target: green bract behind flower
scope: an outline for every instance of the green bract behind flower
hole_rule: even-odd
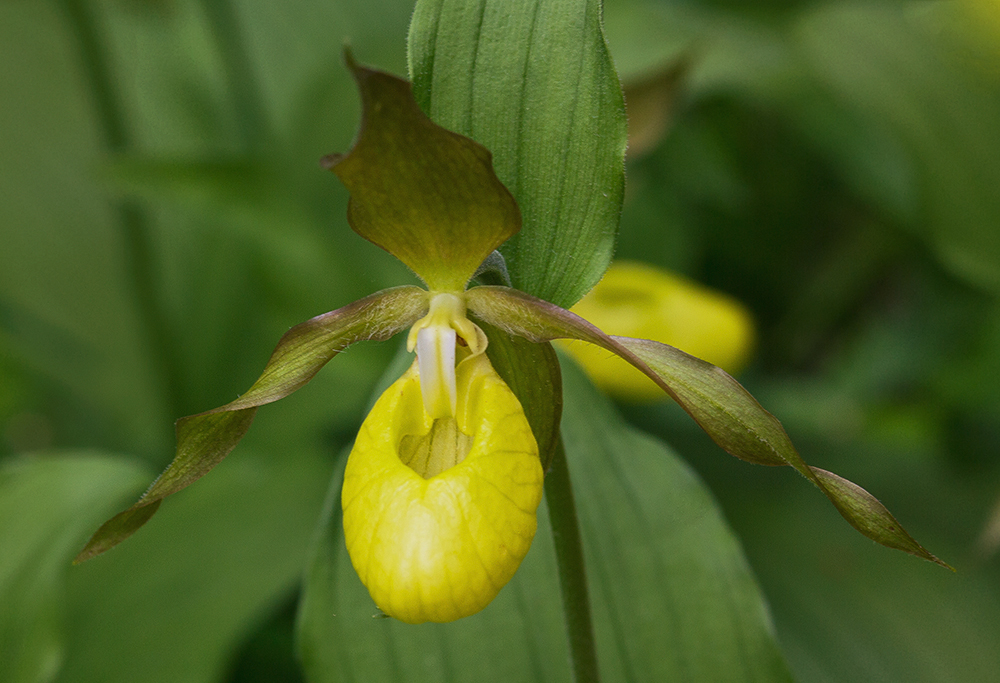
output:
[[[347,465],[342,493],[346,545],[353,565],[378,606],[389,615],[407,623],[444,622],[471,615],[488,605],[513,575],[529,549],[536,530],[536,510],[542,495],[543,476],[535,439],[519,402],[482,354],[463,360],[457,367],[457,407],[454,418],[432,419],[424,409],[417,363],[383,393],[363,423]]]

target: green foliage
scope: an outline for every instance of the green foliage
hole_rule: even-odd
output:
[[[66,591],[69,559],[90,527],[124,497],[133,495],[148,479],[149,471],[134,460],[91,452],[67,452],[56,456],[34,455],[8,460],[0,465],[0,573],[0,661],[4,661],[4,680],[13,683],[52,680],[63,666],[67,648],[62,636],[67,616]]]
[[[995,681],[1000,635],[997,550],[1000,432],[1000,306],[997,301],[998,70],[994,38],[976,43],[965,3],[605,0],[604,31],[634,114],[645,83],[658,83],[660,133],[628,160],[628,192],[623,201],[620,93],[593,2],[439,2],[420,1],[410,35],[410,69],[422,107],[433,119],[482,143],[523,210],[524,230],[504,251],[515,286],[568,305],[597,281],[610,258],[620,209],[619,255],[667,266],[746,301],[759,321],[759,356],[740,380],[782,423],[808,461],[844,474],[879,495],[916,537],[959,569],[957,575],[877,547],[848,528],[811,490],[774,471],[726,459],[674,404],[621,408],[624,420],[665,441],[695,467],[714,495],[663,444],[635,432],[567,368],[564,437],[580,514],[602,674],[609,680],[650,673],[690,680],[748,679],[787,680],[805,681]],[[568,680],[567,641],[547,516],[525,565],[493,606],[472,619],[418,634],[379,619],[342,554],[330,509],[311,560],[307,555],[335,454],[350,441],[395,345],[358,345],[332,362],[295,396],[262,410],[238,451],[204,480],[167,502],[148,526],[122,546],[79,567],[68,563],[99,521],[126,504],[171,460],[174,419],[228,402],[252,383],[278,338],[294,324],[411,277],[402,265],[353,233],[346,222],[347,192],[315,163],[324,153],[350,149],[361,107],[340,55],[346,38],[360,61],[402,74],[411,0],[247,2],[0,2],[0,92],[0,152],[0,490],[0,662],[15,681],[242,681],[247,669],[234,661],[265,633],[284,633],[272,670],[261,653],[253,661],[267,681],[295,664],[285,606],[305,587],[298,625],[305,669],[317,681],[341,669],[366,681],[394,665],[415,677],[469,671],[472,653],[492,653],[497,676]],[[90,49],[103,54],[110,99],[97,101]],[[593,115],[606,122],[602,135],[576,139]],[[100,111],[111,107],[120,125],[111,136]],[[536,435],[557,418],[537,412]],[[82,41],[81,9],[94,33]],[[539,374],[555,375],[544,350]]]

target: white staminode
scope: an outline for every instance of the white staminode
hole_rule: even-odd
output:
[[[482,330],[467,318],[464,294],[448,292],[432,292],[430,297],[429,313],[411,327],[407,342],[408,351],[417,351],[419,377],[425,410],[434,419],[453,417],[456,409],[456,346],[460,338],[469,353],[463,353],[463,357],[470,355],[475,356],[485,351],[488,342]]]
[[[416,347],[421,388],[425,409],[431,418],[437,419],[454,416],[456,408],[456,386],[455,365],[457,334],[450,326],[433,324],[418,330]]]

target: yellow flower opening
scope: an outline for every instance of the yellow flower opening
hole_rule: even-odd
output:
[[[447,622],[476,613],[488,605],[511,578],[530,547],[537,525],[536,511],[542,496],[543,477],[536,442],[520,404],[483,353],[469,355],[455,367],[455,408],[453,416],[433,418],[425,408],[421,382],[423,368],[419,360],[380,397],[362,425],[347,464],[342,494],[346,546],[354,567],[379,609],[406,623]]]

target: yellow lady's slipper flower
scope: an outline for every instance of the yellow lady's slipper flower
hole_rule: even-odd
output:
[[[362,425],[347,465],[342,493],[345,539],[351,562],[377,605],[387,614],[407,623],[446,622],[473,614],[487,605],[511,578],[530,547],[537,526],[536,510],[541,500],[543,477],[537,444],[519,401],[493,368],[485,354],[487,342],[484,332],[465,317],[465,299],[461,293],[439,292],[431,295],[428,314],[411,327],[407,348],[418,356],[408,371],[381,395]]]
[[[384,392],[363,423],[347,464],[342,494],[344,532],[350,560],[377,605],[389,615],[408,623],[451,621],[480,611],[512,577],[531,545],[536,528],[536,510],[541,500],[543,475],[536,443],[518,400],[494,370],[484,354],[478,354],[459,362],[456,373],[456,409],[453,417],[433,418],[423,407],[419,362]]]
[[[908,535],[874,497],[850,482],[804,463],[779,423],[724,371],[671,346],[645,339],[611,336],[569,311],[508,286],[469,283],[502,243],[521,230],[520,212],[513,197],[494,174],[490,153],[476,142],[436,126],[416,105],[408,82],[347,60],[362,93],[363,121],[358,139],[348,155],[331,155],[324,160],[351,191],[348,219],[355,232],[400,258],[428,286],[387,289],[295,326],[282,337],[257,381],[244,395],[222,407],[178,420],[176,458],[137,503],[102,524],[75,560],[81,563],[120,543],[150,519],[164,498],[190,485],[220,462],[246,434],[258,408],[299,390],[334,356],[353,342],[388,339],[409,328],[408,350],[418,353],[414,365],[382,395],[364,422],[347,463],[342,495],[345,539],[354,566],[379,608],[405,622],[447,621],[473,614],[488,604],[515,573],[534,536],[545,462],[558,450],[561,385],[558,362],[548,342],[558,339],[582,340],[625,359],[673,397],[724,450],[751,463],[792,466],[828,496],[843,516],[863,534],[881,543],[939,562]],[[665,319],[679,333],[713,318],[712,331],[692,352],[709,354],[722,364],[739,362],[748,342],[749,326],[736,307],[663,276],[618,266],[594,293],[599,302],[609,298],[635,319],[632,328],[608,321],[619,333],[661,336],[650,320]],[[488,340],[479,324],[497,332],[491,352],[499,374],[486,356]],[[601,320],[606,305],[577,308]],[[502,265],[489,273],[509,286]]]
[[[746,364],[752,348],[754,335],[753,322],[747,309],[735,299],[648,264],[629,261],[615,261],[599,284],[570,310],[611,334],[654,340],[673,346],[735,374]],[[594,383],[608,394],[627,401],[651,401],[665,398],[664,390],[628,362],[592,344],[564,343],[564,348],[579,362]]]

